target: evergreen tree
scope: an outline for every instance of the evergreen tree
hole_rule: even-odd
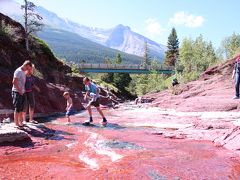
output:
[[[150,65],[149,51],[148,44],[149,43],[145,42],[144,47],[144,53],[142,66],[145,68],[149,65]]]
[[[113,77],[113,81],[115,85],[121,92],[125,92],[126,90],[126,86],[127,88],[130,83],[132,79],[131,78],[129,74],[127,73],[114,73]]]
[[[107,83],[113,83],[114,75],[114,73],[105,73],[101,75],[101,80]],[[109,57],[105,57],[104,60],[104,62],[106,65],[111,64],[113,63],[113,59],[112,61]]]
[[[124,88],[128,87],[128,86],[132,79],[131,80],[130,74],[126,73],[114,73],[113,78],[113,82],[118,89],[122,92],[124,92],[122,93],[126,92],[126,89]],[[116,57],[115,62],[117,64],[121,64],[122,62],[122,58],[120,53],[118,53]]]
[[[122,62],[122,58],[120,53],[118,53],[116,57],[115,62],[117,64],[121,64]]]
[[[168,50],[167,50],[165,59],[164,64],[168,66],[175,66],[179,53],[179,41],[177,35],[176,29],[174,28],[172,28],[172,30],[168,38],[168,41],[167,46]]]

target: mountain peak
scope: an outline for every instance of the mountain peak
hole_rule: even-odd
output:
[[[132,29],[128,26],[125,26],[121,24],[120,24],[118,25],[113,29],[115,29],[128,30],[130,31]]]

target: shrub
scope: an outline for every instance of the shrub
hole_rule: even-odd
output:
[[[15,42],[17,42],[20,38],[21,40],[21,36],[17,33],[19,33],[19,28],[10,27],[12,26],[6,24],[4,20],[0,21],[0,36],[6,37],[11,40]]]
[[[32,46],[36,46],[35,48],[41,51],[42,51],[42,53],[47,55],[52,58],[53,58],[55,57],[53,53],[47,44],[42,40],[34,36],[32,36],[32,42],[36,42],[32,44],[34,45]]]

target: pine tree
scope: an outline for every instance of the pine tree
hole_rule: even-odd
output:
[[[101,80],[107,83],[113,83],[113,79],[114,73],[105,73],[101,75]],[[106,65],[114,63],[113,62],[113,60],[108,57],[105,57],[104,60],[104,62]]]
[[[121,64],[122,62],[122,58],[120,53],[118,53],[116,57],[115,62],[117,64]]]
[[[36,5],[33,3],[27,0],[24,0],[24,5],[21,6],[22,9],[24,9],[24,18],[25,32],[25,36],[26,48],[29,52],[29,37],[31,34],[41,30],[41,29],[43,25],[44,24],[40,23],[40,20],[42,20],[42,18],[39,14],[35,13],[35,11]]]
[[[167,48],[168,48],[167,52],[166,53],[166,57],[164,63],[166,65],[171,66],[175,66],[179,53],[179,41],[177,35],[176,29],[174,28],[172,28],[172,30],[168,38]]]
[[[150,65],[149,51],[148,44],[146,41],[144,44],[144,53],[142,66],[145,68],[149,65]]]

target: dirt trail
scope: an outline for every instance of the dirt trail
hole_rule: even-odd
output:
[[[85,111],[73,117],[73,123],[67,126],[64,118],[58,118],[44,125],[56,132],[48,137],[31,137],[33,142],[27,143],[20,143],[13,146],[10,144],[6,144],[0,148],[0,179],[39,179],[230,179],[240,179],[240,159],[237,151],[230,151],[224,148],[216,147],[209,141],[202,140],[198,141],[186,139],[177,139],[172,135],[172,139],[166,138],[167,133],[172,133],[193,127],[191,122],[198,117],[204,117],[204,114],[186,114],[176,113],[172,111],[165,111],[154,108],[145,109],[133,108],[129,105],[116,110],[105,110],[111,123],[105,129],[99,126],[85,127],[80,124],[88,117]],[[98,123],[99,116],[93,117]]]

